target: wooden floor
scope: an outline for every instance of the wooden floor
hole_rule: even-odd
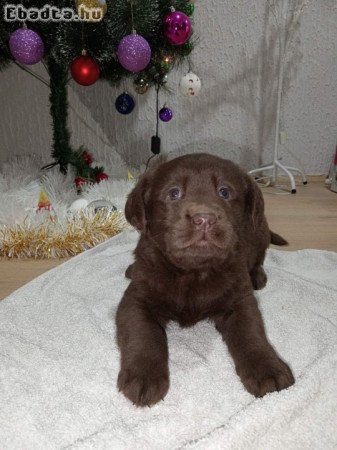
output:
[[[291,244],[287,247],[282,247],[282,250],[295,250],[307,248],[312,248],[337,251],[337,193],[333,193],[325,187],[324,178],[315,178],[306,186],[298,185],[297,194],[288,194],[286,190],[278,189],[271,187],[262,187],[266,205],[266,214],[271,229],[286,238]],[[0,299],[4,298],[16,289],[39,275],[63,262],[59,260],[20,261],[14,260],[0,260]]]
[[[315,177],[313,181],[309,181],[308,185],[304,186],[299,183],[296,194],[288,194],[284,191],[272,187],[266,188],[261,188],[264,194],[266,209],[266,215],[271,229],[280,234],[288,240],[290,244],[288,247],[281,247],[285,250],[297,250],[307,248],[311,248],[334,251],[337,251],[337,193],[333,193],[325,185],[324,178]]]

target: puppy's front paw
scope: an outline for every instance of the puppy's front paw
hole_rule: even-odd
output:
[[[123,392],[123,394],[137,406],[143,407],[146,406],[151,406],[157,403],[164,398],[168,391],[169,387],[169,375],[162,371],[152,371],[152,374],[148,371],[142,372],[136,369],[122,370],[119,372],[118,381],[118,389]]]
[[[276,356],[272,358],[268,357],[264,359],[260,357],[256,360],[252,359],[239,366],[237,370],[242,382],[249,393],[250,393],[257,397],[261,397],[270,392],[279,391],[287,388],[294,384],[295,380],[291,371],[287,364]]]

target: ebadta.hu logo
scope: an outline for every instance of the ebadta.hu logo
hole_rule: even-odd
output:
[[[56,22],[63,21],[67,22],[82,21],[93,21],[93,22],[102,20],[107,11],[106,0],[75,0],[76,11],[72,8],[60,8],[56,6],[47,4],[41,8],[33,7],[26,7],[21,4],[8,4],[4,6],[4,20],[8,22],[20,21],[23,22],[29,21],[34,22],[49,22],[51,21]]]

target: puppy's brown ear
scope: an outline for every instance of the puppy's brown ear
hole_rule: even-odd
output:
[[[149,171],[142,175],[135,187],[131,192],[128,197],[125,207],[125,215],[128,222],[134,227],[140,231],[144,231],[146,224],[146,216],[145,212],[146,204],[146,198],[148,194],[150,187],[150,181],[153,173]]]
[[[264,201],[262,193],[259,187],[255,181],[251,176],[247,174],[245,178],[246,178],[246,183],[245,206],[246,214],[251,222],[254,230],[257,227],[264,215]]]

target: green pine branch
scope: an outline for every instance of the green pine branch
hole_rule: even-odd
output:
[[[53,132],[52,155],[55,161],[52,165],[58,164],[62,172],[66,173],[69,165],[75,166],[77,175],[94,182],[97,175],[103,172],[104,168],[88,165],[83,159],[83,148],[76,150],[72,148],[70,142],[71,136],[68,126],[68,112],[67,83],[69,79],[69,67],[73,60],[80,55],[83,49],[87,50],[88,55],[94,58],[100,66],[102,79],[107,81],[112,85],[119,83],[123,78],[131,77],[135,80],[144,79],[149,86],[164,84],[165,76],[192,52],[194,46],[192,38],[183,46],[173,46],[167,42],[162,32],[163,19],[170,11],[172,4],[179,10],[186,12],[191,11],[187,0],[133,0],[133,15],[131,15],[130,0],[107,0],[107,12],[103,20],[97,23],[79,22],[26,22],[28,27],[40,35],[45,45],[45,62],[50,75],[50,111],[52,119]],[[132,33],[133,28],[149,42],[152,50],[152,57],[149,66],[141,73],[133,74],[124,69],[118,62],[116,55],[117,46],[123,37]],[[10,64],[14,62],[9,50],[8,42],[11,33],[23,25],[19,22],[7,22],[0,16],[0,71],[7,69]],[[14,3],[21,4],[27,8],[33,7],[42,9],[45,5],[45,0],[22,0]],[[62,0],[56,3],[59,8],[75,8],[75,0]],[[4,6],[8,4],[7,0],[0,0],[0,15]],[[164,61],[165,57],[169,57],[169,64]]]

